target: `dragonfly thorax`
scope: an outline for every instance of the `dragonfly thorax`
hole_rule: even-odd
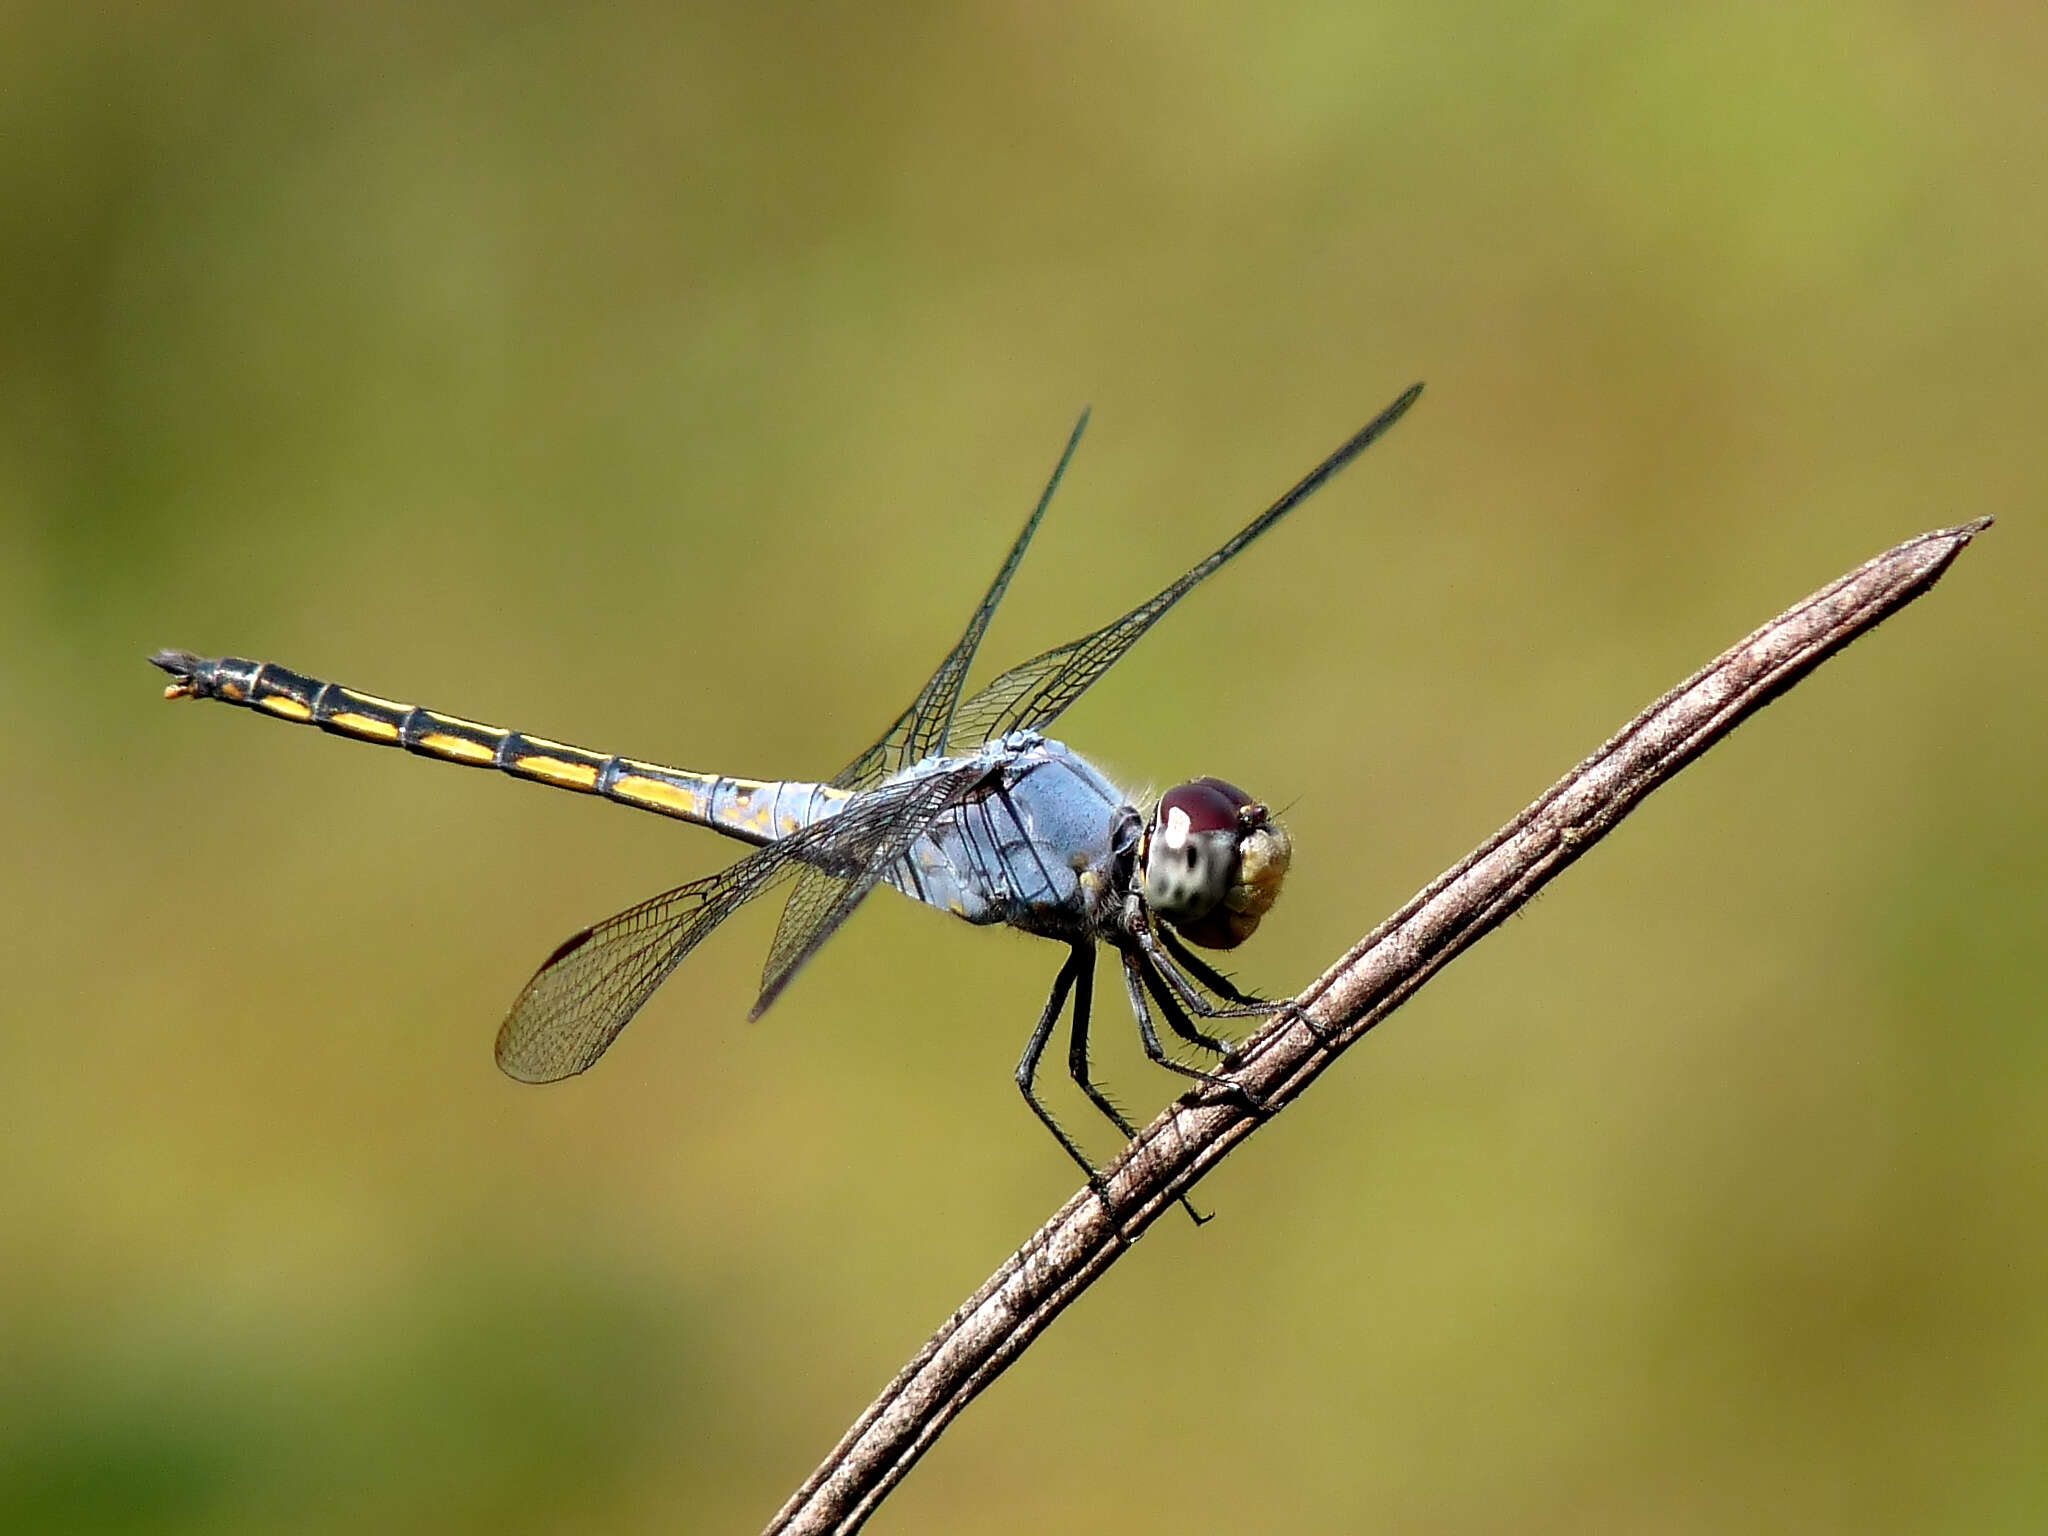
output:
[[[1234,948],[1249,937],[1276,900],[1291,858],[1291,839],[1265,806],[1227,782],[1210,776],[1177,786],[1162,798],[1146,828],[1141,855],[1145,901],[1149,908],[1192,943],[1215,949]]]

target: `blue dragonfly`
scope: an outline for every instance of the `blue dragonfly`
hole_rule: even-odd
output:
[[[964,631],[918,694],[876,742],[827,782],[754,780],[682,770],[578,747],[386,699],[265,663],[166,650],[150,659],[172,677],[167,697],[215,699],[347,737],[606,798],[711,828],[754,849],[724,869],[656,896],[568,938],[546,960],[516,1000],[496,1036],[497,1064],[520,1082],[554,1082],[590,1069],[671,973],[721,923],[749,901],[789,888],[751,1016],[757,1019],[872,891],[883,885],[977,925],[1006,924],[1063,945],[1068,952],[1019,1062],[1015,1080],[1032,1110],[1098,1188],[1097,1169],[1036,1092],[1039,1062],[1071,1002],[1069,1072],[1091,1102],[1128,1140],[1136,1129],[1090,1076],[1089,1037],[1097,949],[1115,952],[1146,1055],[1161,1066],[1213,1084],[1215,1073],[1176,1060],[1161,1043],[1153,1010],[1181,1040],[1225,1061],[1231,1048],[1203,1025],[1272,1012],[1276,1006],[1244,994],[1194,950],[1231,950],[1248,939],[1275,902],[1291,858],[1291,838],[1267,807],[1220,777],[1183,782],[1146,807],[1045,730],[1171,608],[1333,477],[1395,424],[1422,392],[1411,387],[1244,528],[1174,582],[1110,624],[1012,667],[969,696],[964,687],[972,660],[1088,424],[1084,412],[1041,496]]]

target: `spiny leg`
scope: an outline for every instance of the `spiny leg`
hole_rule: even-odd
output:
[[[1180,989],[1191,1000],[1207,1004],[1207,999],[1191,986],[1181,989],[1171,985],[1185,980],[1175,974],[1162,956],[1146,955],[1143,968],[1147,987],[1159,1004],[1169,1026],[1177,1036],[1220,1057],[1227,1057],[1231,1050],[1230,1042],[1204,1032],[1193,1023],[1187,1007],[1174,1001],[1173,992]]]
[[[1028,1041],[1016,1071],[1016,1082],[1031,1109],[1086,1175],[1091,1188],[1102,1194],[1101,1177],[1083,1151],[1058,1122],[1036,1094],[1034,1086],[1038,1066],[1055,1025],[1077,980],[1093,959],[1083,946],[1076,946],[1058,973],[1048,1002]]]
[[[1157,929],[1157,936],[1172,959],[1204,986],[1244,1010],[1247,1016],[1263,1015],[1302,1023],[1316,1041],[1325,1046],[1330,1043],[1329,1037],[1295,998],[1279,1000],[1262,999],[1242,992],[1222,973],[1202,960],[1163,922]],[[1241,1043],[1225,1061],[1228,1065],[1242,1047]],[[1161,970],[1171,970],[1162,963]]]
[[[1150,969],[1157,972],[1172,988],[1184,1008],[1196,1016],[1206,1019],[1232,1019],[1262,1017],[1274,1011],[1277,1005],[1254,999],[1236,1000],[1242,997],[1219,973],[1197,960],[1196,973],[1205,984],[1212,985],[1211,976],[1225,984],[1214,989],[1234,1000],[1224,1005],[1215,1004],[1189,977],[1176,955],[1163,947],[1163,931],[1154,929],[1149,923],[1138,926],[1135,932],[1137,945]],[[1211,1049],[1223,1049],[1211,1044]]]
[[[1090,1100],[1117,1128],[1127,1141],[1136,1137],[1137,1129],[1091,1078],[1089,1056],[1089,1032],[1091,1020],[1095,954],[1092,946],[1077,947],[1072,964],[1077,964],[1076,987],[1070,1035],[1069,1068],[1071,1076]]]
[[[1075,947],[1075,958],[1079,963],[1070,1038],[1069,1066],[1070,1074],[1090,1100],[1122,1132],[1127,1142],[1136,1138],[1137,1130],[1092,1079],[1089,1060],[1089,1033],[1091,1021],[1095,955],[1093,945]],[[1184,1194],[1179,1202],[1197,1227],[1212,1218],[1202,1214]]]
[[[1292,998],[1277,1002],[1251,997],[1241,992],[1221,973],[1193,954],[1163,923],[1155,929],[1147,927],[1139,929],[1138,940],[1152,966],[1166,979],[1192,1014],[1208,1019],[1223,1019],[1276,1017],[1300,1020],[1318,1042],[1328,1045],[1328,1037]],[[1230,1006],[1217,1007],[1189,978],[1188,974],[1229,1001]],[[1222,1052],[1227,1065],[1233,1063],[1241,1046],[1231,1046]]]
[[[1258,1114],[1267,1114],[1267,1107],[1254,1092],[1237,1082],[1210,1071],[1174,1060],[1164,1049],[1153,1022],[1147,994],[1156,1000],[1175,1032],[1183,1038],[1220,1050],[1220,1043],[1205,1042],[1145,954],[1135,951],[1124,951],[1127,988],[1145,1052],[1155,1064],[1242,1099]]]
[[[1248,1009],[1278,1010],[1282,1005],[1241,992],[1226,975],[1200,958],[1166,923],[1160,922],[1155,930],[1156,937],[1170,956],[1203,986],[1231,1003]]]

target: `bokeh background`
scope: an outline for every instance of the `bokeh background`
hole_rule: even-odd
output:
[[[502,1008],[568,931],[730,857],[715,837],[613,807],[158,697],[156,646],[262,656],[378,692],[623,753],[762,776],[829,774],[895,713],[955,633],[1086,401],[1095,425],[985,655],[1003,664],[1099,623],[1179,572],[1416,377],[1431,391],[1393,437],[1157,630],[1062,732],[1136,787],[1221,772],[1289,809],[1298,872],[1240,975],[1292,989],[1676,679],[1809,590],[1911,533],[1992,512],[2002,519],[1932,594],[1743,729],[1425,994],[1202,1188],[1213,1227],[1167,1221],[950,1432],[874,1523],[886,1532],[2012,1530],[2048,1526],[2048,1001],[2043,982],[2043,407],[2048,398],[2048,9],[1899,3],[1773,6],[283,6],[11,7],[0,96],[0,612],[7,972],[0,1049],[0,1528],[24,1531],[719,1531],[757,1528],[924,1337],[1075,1185],[1009,1080],[1058,955],[878,898],[758,1028],[743,1022],[774,914],[752,913],[698,954],[587,1079],[541,1092],[501,1079],[488,1051]],[[1103,1073],[1144,1117],[1177,1087],[1142,1062],[1109,994]]]

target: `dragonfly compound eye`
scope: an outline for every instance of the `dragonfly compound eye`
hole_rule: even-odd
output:
[[[1276,898],[1291,857],[1291,841],[1263,806],[1226,780],[1204,778],[1178,786],[1162,798],[1150,829],[1145,856],[1145,899],[1150,908],[1191,942],[1210,948],[1231,949],[1249,937]]]

